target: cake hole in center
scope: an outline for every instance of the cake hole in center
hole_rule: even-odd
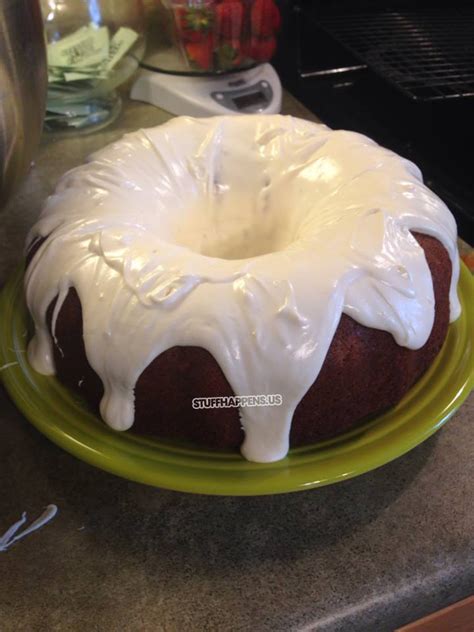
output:
[[[283,250],[291,242],[290,215],[285,209],[273,208],[265,200],[265,189],[262,189],[256,200],[244,200],[240,203],[222,204],[213,207],[193,209],[184,221],[178,221],[172,229],[172,240],[176,243],[204,256],[231,260],[251,258]]]

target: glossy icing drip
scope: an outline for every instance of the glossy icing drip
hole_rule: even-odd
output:
[[[361,135],[289,117],[256,115],[199,119],[179,117],[157,128],[137,131],[92,156],[86,164],[69,172],[61,180],[30,235],[29,244],[39,237],[45,238],[26,274],[26,297],[37,329],[28,351],[31,364],[41,373],[54,374],[52,343],[46,321],[47,306],[59,295],[52,326],[70,287],[76,287],[83,309],[85,347],[88,360],[105,385],[100,414],[116,430],[130,429],[134,420],[134,387],[139,376],[153,359],[173,345],[195,345],[206,349],[215,357],[236,395],[282,394],[281,407],[241,407],[240,418],[246,434],[241,453],[250,461],[271,462],[286,456],[292,413],[318,375],[343,311],[364,325],[390,332],[399,344],[416,350],[428,339],[435,318],[432,279],[422,250],[409,231],[414,230],[437,237],[445,246],[452,260],[451,320],[461,313],[456,291],[459,272],[455,221],[444,203],[423,184],[419,168]]]

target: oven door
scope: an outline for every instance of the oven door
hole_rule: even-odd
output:
[[[301,0],[284,5],[285,24],[275,64],[284,86],[330,127],[354,130],[363,133],[418,164],[422,170],[427,184],[447,203],[456,218],[460,235],[469,242],[474,240],[474,183],[471,149],[474,145],[474,9],[471,3],[455,3],[447,8],[435,3],[407,3],[393,3],[386,9],[381,2],[315,2]]]

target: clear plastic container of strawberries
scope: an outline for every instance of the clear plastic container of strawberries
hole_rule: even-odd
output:
[[[273,0],[165,0],[168,8],[172,11],[176,38],[189,71],[201,73],[223,72],[247,67],[270,60],[275,52],[277,43],[276,37],[281,21],[279,9]]]

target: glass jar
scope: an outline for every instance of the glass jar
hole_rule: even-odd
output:
[[[210,75],[248,68],[270,60],[275,52],[277,44],[277,35],[280,25],[280,12],[274,0],[155,0],[147,4],[148,12],[148,50],[144,65],[149,68],[175,74],[191,74]]]
[[[121,101],[116,89],[136,71],[145,51],[143,6],[141,0],[42,0],[42,6],[47,44],[48,68],[48,92],[45,128],[49,131],[89,131],[101,128],[113,121],[120,111]]]

